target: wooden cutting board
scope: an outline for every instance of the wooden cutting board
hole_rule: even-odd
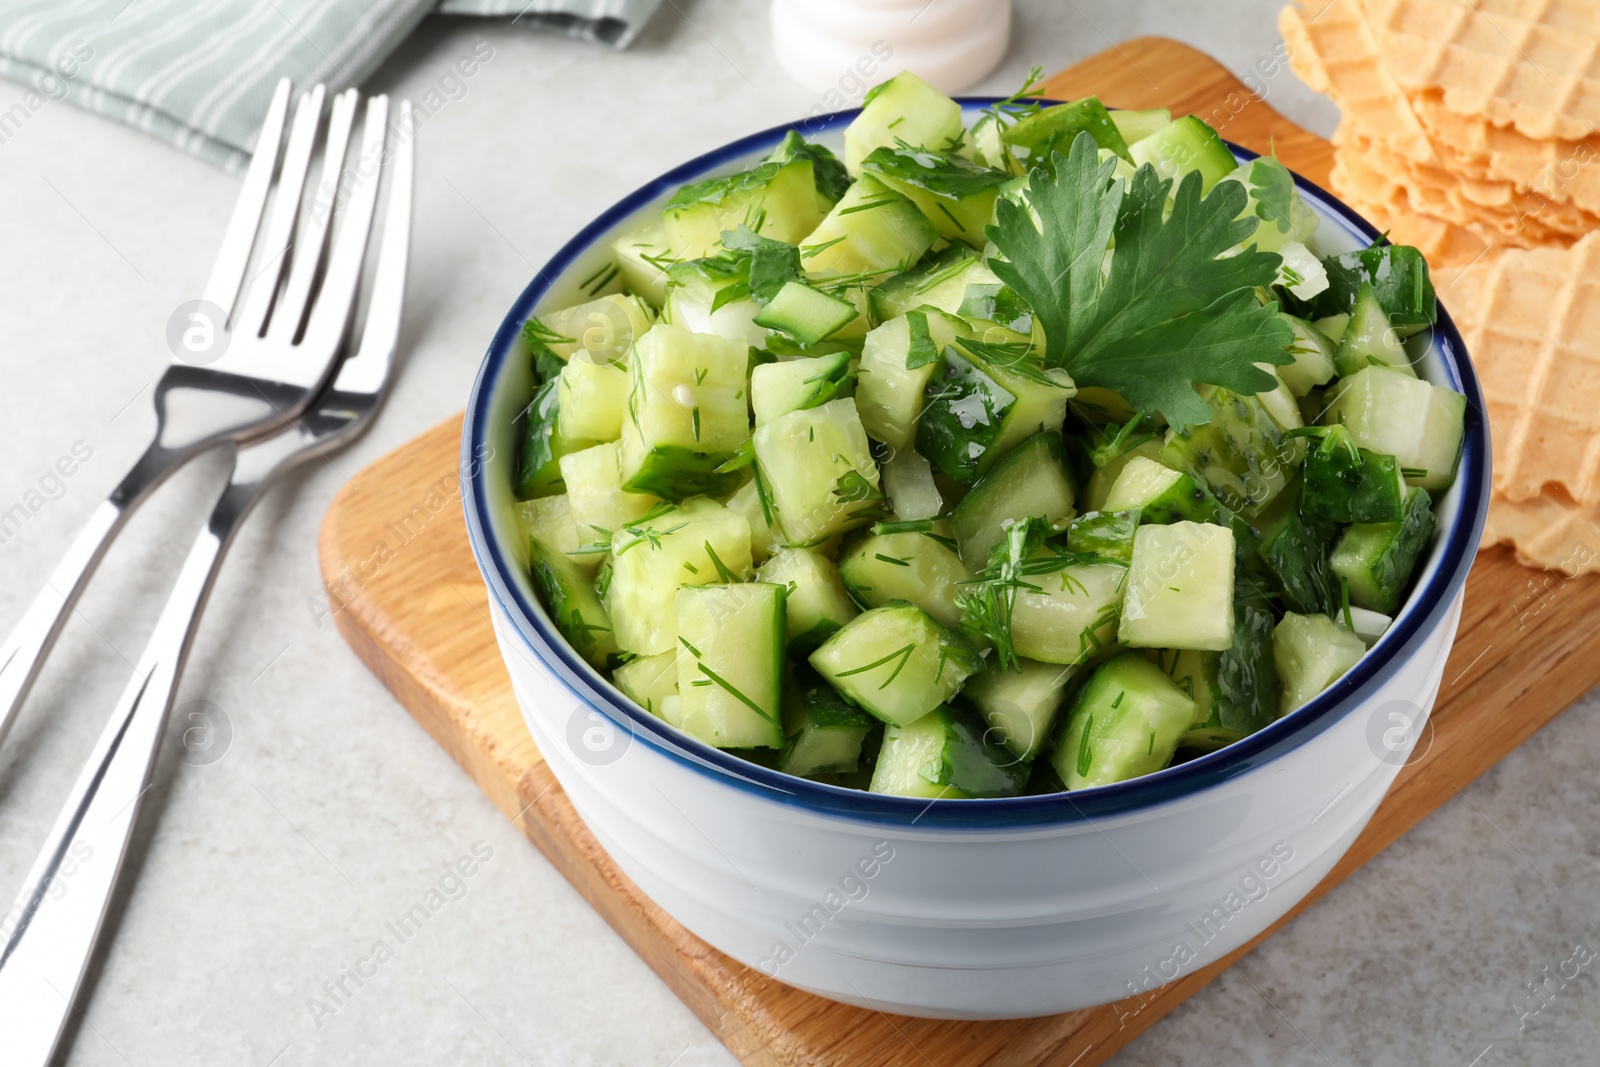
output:
[[[461,419],[449,420],[363,470],[334,500],[321,530],[320,557],[338,627],[353,649],[441,745],[736,1056],[749,1065],[1064,1065],[1097,1065],[1247,951],[1140,998],[1054,1017],[1010,1022],[946,1022],[893,1017],[828,1001],[782,985],[729,959],[688,933],[619,873],[583,825],[529,738],[490,630],[486,593],[467,545],[457,475]],[[1356,869],[1600,681],[1600,629],[1591,622],[1600,605],[1600,584],[1521,569],[1504,549],[1481,554],[1467,584],[1465,611],[1431,726],[1389,796],[1348,854],[1296,913]],[[1324,184],[1331,164],[1331,146],[1283,119],[1215,61],[1175,41],[1147,37],[1116,46],[1050,78],[1046,94],[1060,99],[1098,93],[1109,105],[1198,113],[1234,142],[1277,154],[1291,168]],[[1293,77],[1279,61],[1276,70],[1254,70],[1252,83],[1270,90],[1275,78]]]

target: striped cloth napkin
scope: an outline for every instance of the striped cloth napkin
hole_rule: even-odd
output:
[[[47,102],[63,99],[132,125],[230,170],[242,170],[277,81],[287,74],[298,86],[324,81],[335,91],[362,83],[428,14],[492,16],[624,48],[657,8],[661,0],[0,0],[0,76],[28,84],[33,90],[0,116],[0,145],[10,138]],[[494,54],[485,42],[441,78],[439,87],[413,102],[418,123],[466,92],[471,79]]]

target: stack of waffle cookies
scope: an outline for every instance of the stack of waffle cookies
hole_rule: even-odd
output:
[[[1295,71],[1314,89],[1329,94],[1340,107],[1333,190],[1398,243],[1417,245],[1429,259],[1443,303],[1460,328],[1483,384],[1493,441],[1495,497],[1484,544],[1512,543],[1523,562],[1570,573],[1600,572],[1600,0],[1298,0],[1279,20]]]

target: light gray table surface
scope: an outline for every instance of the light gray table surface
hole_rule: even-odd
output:
[[[450,66],[486,41],[494,53],[422,130],[403,374],[394,398],[364,441],[277,490],[245,530],[218,587],[192,658],[105,952],[65,1061],[83,1065],[509,1064],[728,1065],[732,1057],[496,810],[349,652],[323,614],[314,540],[329,499],[363,465],[461,408],[481,353],[509,303],[543,259],[599,209],[668,166],[752,130],[801,115],[816,101],[773,64],[763,3],[756,0],[670,0],[633,50],[621,54],[477,20],[429,20],[372,86],[416,98],[447,89]],[[1596,891],[1600,741],[1592,698],[1572,709],[1270,941],[1117,1055],[1118,1067],[1166,1064],[1480,1065],[1593,1062],[1600,1017],[1590,965],[1536,1014],[1518,1021],[1528,982],[1600,937]],[[0,513],[43,485],[48,501],[0,544],[0,626],[10,627],[68,539],[142,444],[151,426],[148,386],[169,358],[162,339],[169,312],[200,289],[237,190],[237,180],[130,130],[62,104],[48,104],[0,144],[0,428]],[[213,460],[183,473],[135,519],[79,610],[0,758],[0,894],[8,901],[135,658],[223,468]],[[981,90],[1008,91],[1033,62],[1052,70],[1134,35],[1159,32],[1197,44],[1242,73],[1277,46],[1276,0],[1020,0],[1011,55]],[[326,991],[463,855],[489,856],[425,927],[348,996]],[[1330,133],[1336,113],[1286,73],[1268,83],[1269,101],[1310,128]],[[196,711],[225,716],[232,739],[215,762],[185,761],[179,735]],[[45,472],[75,448],[91,457],[59,486]],[[0,111],[23,92],[0,83]]]

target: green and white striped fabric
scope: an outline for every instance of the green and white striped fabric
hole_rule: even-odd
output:
[[[655,0],[0,0],[0,76],[28,84],[33,91],[0,115],[0,144],[14,135],[32,114],[51,100],[65,100],[137,127],[227,169],[242,169],[277,80],[287,74],[299,86],[325,81],[333,91],[361,84],[429,13],[495,17],[620,47],[626,46],[660,4]]]

